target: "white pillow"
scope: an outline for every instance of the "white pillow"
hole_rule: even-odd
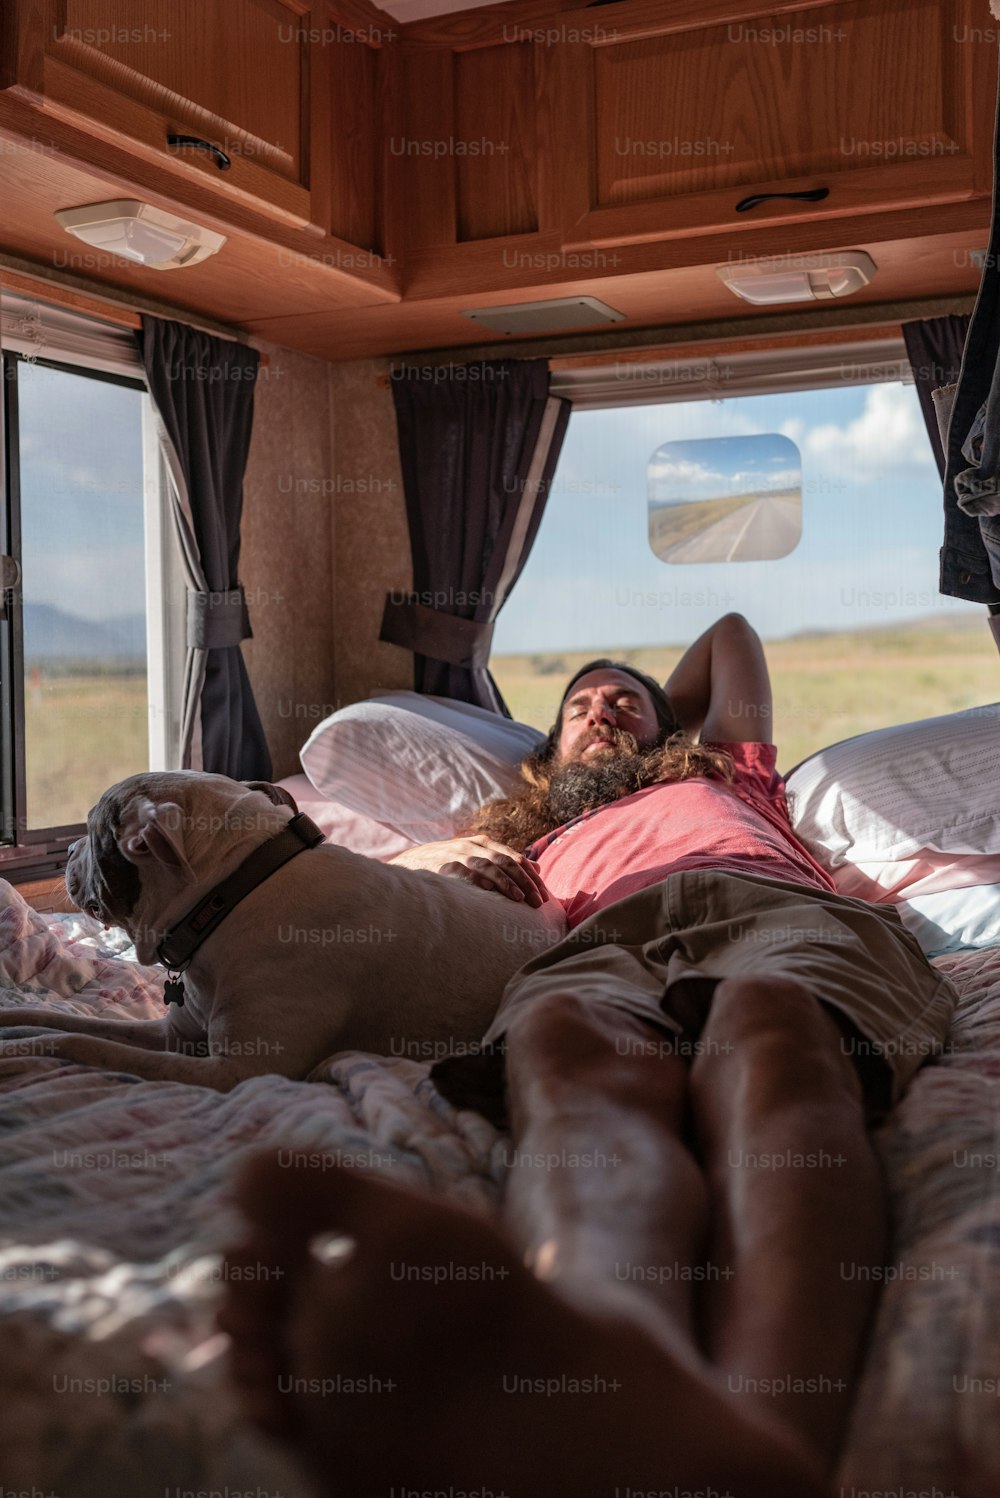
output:
[[[899,902],[898,907],[903,922],[917,939],[926,955],[932,956],[965,948],[977,948],[1000,943],[1000,883],[929,895]]]
[[[836,874],[841,869],[923,859],[941,863],[941,855],[1000,856],[1000,702],[957,713],[886,728],[838,743],[807,759],[788,775],[785,785],[792,825],[798,835],[822,865]]]
[[[320,794],[303,773],[276,782],[291,794],[299,810],[311,818],[324,833],[327,841],[341,846],[353,852],[382,861],[388,860],[412,845],[414,841]]]
[[[951,853],[947,854],[930,853],[915,859],[847,863],[830,870],[838,893],[878,903],[897,902],[936,893],[1000,882],[1000,855]]]
[[[521,759],[544,740],[543,733],[487,710],[449,699],[401,691],[383,694],[340,710],[317,726],[299,755],[311,783],[328,798],[418,843],[452,836],[485,802],[510,794],[519,782],[517,767]]]

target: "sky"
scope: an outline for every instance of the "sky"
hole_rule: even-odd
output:
[[[142,391],[20,360],[18,368],[23,578],[25,602],[48,604],[91,621],[145,612],[143,486],[141,422]]]
[[[688,503],[711,498],[796,488],[801,480],[800,454],[796,444],[786,436],[771,433],[762,435],[732,436],[665,441],[651,456],[647,468],[647,493],[650,504]]]
[[[495,653],[686,644],[725,611],[742,611],[766,639],[810,629],[851,629],[934,613],[981,612],[938,593],[938,552],[942,537],[941,488],[915,390],[899,383],[574,413],[538,536],[521,578],[496,622]],[[145,610],[140,392],[20,363],[23,546],[25,597],[89,619],[104,620]],[[751,471],[768,471],[773,484],[801,463],[803,531],[797,548],[779,561],[703,564],[665,562],[653,555],[648,542],[648,500],[681,482],[683,498],[703,497]],[[686,444],[653,466],[650,461],[666,442]]]
[[[517,586],[497,617],[493,653],[594,650],[688,643],[724,612],[741,611],[766,640],[813,629],[840,630],[888,624],[929,614],[978,614],[981,609],[938,593],[938,555],[943,533],[941,485],[914,386],[890,383],[788,394],[676,403],[573,413],[536,542]],[[771,433],[788,440],[800,453],[803,527],[797,548],[778,561],[674,564],[655,557],[648,543],[649,463],[664,443],[730,439],[725,447],[685,455],[708,471],[731,475],[745,465],[746,437]],[[790,446],[770,453],[792,467]]]

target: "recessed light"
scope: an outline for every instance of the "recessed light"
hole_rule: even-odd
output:
[[[138,200],[114,200],[56,211],[54,216],[65,230],[95,248],[153,269],[163,270],[195,264],[216,253],[226,243],[226,237]]]

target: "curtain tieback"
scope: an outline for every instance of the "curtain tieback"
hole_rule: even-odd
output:
[[[486,668],[489,659],[493,633],[493,622],[468,620],[419,603],[415,597],[403,598],[388,594],[386,600],[379,639],[438,661],[469,669]]]
[[[220,649],[238,646],[243,639],[252,638],[251,630],[243,586],[239,583],[235,589],[203,592],[189,589],[187,593],[187,648],[204,649]]]

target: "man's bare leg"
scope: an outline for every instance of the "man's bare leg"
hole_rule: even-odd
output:
[[[718,985],[690,1078],[700,1155],[709,1175],[713,1204],[713,1256],[734,1266],[736,1274],[707,1284],[708,1355],[726,1371],[729,1389],[784,1417],[830,1464],[841,1438],[877,1284],[866,1272],[883,1262],[887,1213],[881,1174],[865,1127],[860,1083],[833,1018],[797,982],[730,979]]]
[[[688,1075],[684,1061],[671,1051],[667,1034],[616,1008],[550,987],[515,1016],[507,1037],[507,1077],[513,1145],[505,1195],[505,1223],[536,1273],[568,1290],[577,1288],[589,1305],[599,1298],[638,1298],[647,1317],[656,1302],[684,1343],[694,1346],[694,1287],[707,1246],[708,1206],[705,1176],[683,1141]]]

